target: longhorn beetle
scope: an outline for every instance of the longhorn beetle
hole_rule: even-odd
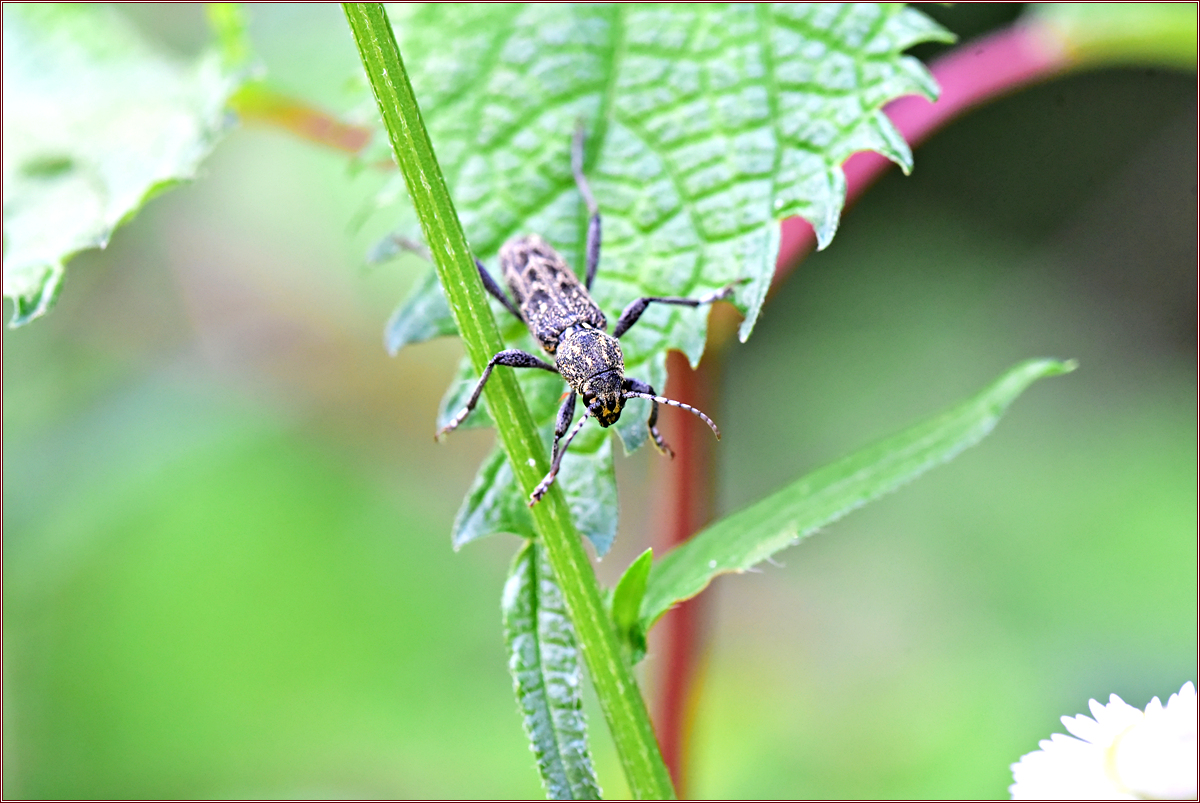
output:
[[[598,207],[583,173],[583,127],[577,128],[572,144],[572,172],[590,213],[586,242],[586,283],[582,285],[559,254],[537,234],[510,239],[500,248],[499,261],[514,304],[479,260],[475,262],[486,290],[522,321],[545,351],[556,359],[554,365],[522,350],[508,349],[495,354],[487,364],[466,405],[437,433],[438,437],[458,427],[474,408],[495,366],[538,368],[561,375],[570,387],[557,415],[550,471],[532,492],[528,506],[538,503],[555,479],[568,446],[590,416],[606,428],[617,422],[626,399],[643,398],[652,401],[647,427],[659,451],[674,457],[656,427],[659,403],[687,410],[702,419],[720,439],[719,429],[707,415],[692,406],[659,396],[649,383],[624,375],[624,361],[618,338],[634,325],[651,302],[696,307],[729,297],[739,281],[696,298],[666,297],[642,297],[624,309],[611,336],[606,333],[607,320],[589,293],[599,264],[601,221]],[[583,416],[571,431],[577,399],[581,394],[585,407]]]

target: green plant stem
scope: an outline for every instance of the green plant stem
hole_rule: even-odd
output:
[[[388,19],[382,5],[345,3],[344,9],[432,257],[469,356],[480,373],[492,355],[504,348],[471,254],[426,131]],[[653,732],[646,706],[601,600],[595,576],[560,490],[555,486],[532,510],[534,521],[562,589],[597,696],[611,732],[632,794],[639,799],[674,798],[674,791]],[[498,370],[486,386],[485,397],[519,484],[528,494],[547,472],[546,450],[511,371]]]

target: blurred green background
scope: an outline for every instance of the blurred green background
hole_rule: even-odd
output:
[[[408,349],[392,360],[380,345],[383,321],[425,267],[406,260],[367,270],[362,257],[393,221],[376,214],[360,230],[352,225],[385,177],[349,171],[344,158],[268,130],[241,128],[218,148],[198,182],[158,197],[102,251],[74,259],[58,308],[48,318],[4,335],[4,797],[540,797],[541,791],[512,698],[499,625],[498,597],[516,538],[494,538],[451,552],[449,523],[494,435],[468,430],[437,446],[431,438],[436,407],[461,351],[454,339]],[[691,795],[707,797],[1001,797],[1011,779],[1008,766],[1095,698],[1117,693],[1138,707],[1196,677],[1196,75],[1133,69],[1071,76],[1004,99],[955,123],[917,151],[914,176],[888,175],[846,217],[832,248],[807,260],[766,307],[750,343],[729,348],[720,408],[720,509],[734,510],[827,461],[959,401],[1026,356],[1076,357],[1078,372],[1034,386],[981,446],[781,555],[780,566],[719,581],[710,591],[713,626],[690,748]],[[334,5],[252,5],[252,35],[275,87],[343,112],[360,69],[341,11]],[[623,506],[617,548],[597,569],[607,583],[650,541],[652,451],[617,459]],[[208,35],[198,6],[129,8],[142,29],[183,54],[197,51]],[[962,5],[930,11],[964,38],[1013,18],[1018,8]],[[605,792],[625,792],[600,716],[593,714],[593,740]]]

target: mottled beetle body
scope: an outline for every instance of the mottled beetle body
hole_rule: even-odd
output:
[[[606,331],[608,321],[589,293],[598,266],[600,249],[600,218],[597,206],[582,172],[582,131],[577,131],[572,150],[573,173],[591,214],[587,235],[587,264],[586,283],[580,281],[557,252],[536,234],[511,239],[501,247],[499,257],[503,277],[516,303],[509,299],[481,262],[476,263],[486,290],[526,324],[531,334],[555,361],[554,365],[524,351],[512,349],[499,352],[491,358],[465,407],[439,431],[440,435],[457,427],[472,412],[494,367],[538,368],[560,374],[570,388],[557,415],[550,471],[531,495],[530,506],[540,500],[553,482],[567,447],[589,417],[595,417],[603,428],[618,422],[626,399],[643,398],[651,400],[651,411],[646,427],[659,450],[674,456],[656,428],[659,403],[691,411],[707,423],[719,439],[719,429],[705,414],[688,405],[659,396],[648,383],[624,375],[624,359],[618,340],[640,317],[650,302],[697,307],[730,296],[736,283],[694,299],[669,297],[642,297],[625,308],[611,336]],[[586,409],[579,423],[571,430],[578,395],[582,397]]]
[[[607,320],[586,289],[556,251],[536,234],[510,240],[501,247],[499,258],[504,278],[529,330],[546,352],[556,357],[555,367],[569,386],[583,397],[584,402],[603,427],[608,427],[619,419],[623,404],[621,384],[624,378],[624,361],[619,341],[605,332]],[[601,400],[601,405],[595,405],[593,399]]]
[[[556,251],[539,236],[535,234],[507,241],[500,250],[499,259],[504,279],[532,335],[548,353],[555,354],[564,332],[577,326],[585,326],[604,331],[607,327],[607,320],[586,289]]]

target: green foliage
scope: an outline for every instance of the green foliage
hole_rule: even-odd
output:
[[[912,155],[879,108],[896,96],[915,93],[936,97],[936,84],[918,61],[900,53],[917,42],[950,39],[950,35],[919,13],[897,4],[792,6],[481,4],[470,6],[404,6],[394,12],[397,35],[457,210],[476,255],[489,262],[507,237],[534,231],[541,234],[575,266],[582,266],[587,215],[570,173],[569,142],[578,120],[586,126],[585,170],[604,216],[604,247],[594,297],[610,316],[642,295],[695,295],[744,278],[732,302],[746,315],[739,336],[749,337],[774,272],[780,219],[797,213],[813,223],[824,246],[834,235],[846,188],[840,165],[855,150],[876,149],[908,170]],[[665,382],[665,352],[677,348],[697,364],[705,344],[707,309],[652,306],[622,341],[627,371],[661,389]],[[423,282],[390,323],[386,339],[392,349],[447,331],[449,311],[432,282]],[[542,372],[518,372],[535,417],[548,442],[562,382]],[[610,496],[614,483],[599,436],[573,442],[571,452],[588,458],[582,493]],[[647,401],[632,401],[616,428],[628,451],[646,439]],[[477,373],[465,364],[441,407],[443,416],[460,408]],[[521,521],[500,514],[476,516],[474,490],[459,521],[471,516],[522,535],[533,535]],[[602,555],[612,539],[615,505],[596,518],[606,529],[582,528]],[[539,347],[506,315],[506,341],[528,351]],[[589,504],[563,482],[574,508]],[[492,495],[493,503],[518,491],[510,486]]]
[[[59,296],[66,260],[83,249],[106,246],[115,228],[134,214],[147,200],[173,184],[194,177],[196,169],[229,126],[225,103],[241,81],[240,69],[247,51],[237,9],[219,10],[213,13],[223,51],[212,50],[190,65],[157,52],[112,8],[94,5],[5,4],[4,11],[4,229],[3,294],[15,304],[10,326],[19,326],[44,314]]]
[[[586,441],[592,448],[576,452],[573,448],[564,455],[558,482],[566,498],[577,527],[590,538],[600,554],[607,552],[616,536],[616,517],[611,514],[617,507],[617,490],[613,473],[611,441],[598,432],[591,432]],[[504,449],[496,448],[486,459],[470,488],[452,526],[452,543],[456,549],[477,538],[497,532],[533,532],[533,522],[526,496],[518,487]],[[594,479],[588,471],[593,468],[599,470]],[[583,434],[575,440],[583,440]]]
[[[612,593],[611,614],[619,636],[627,650],[632,663],[638,663],[644,656],[647,648],[645,635],[646,631],[639,619],[640,611],[653,561],[652,549],[648,548],[631,563],[618,582]]]
[[[441,281],[475,370],[480,370],[501,345],[498,330],[430,140],[389,21],[381,3],[342,5],[380,112],[394,156],[399,165]],[[532,512],[537,533],[563,589],[566,608],[584,646],[584,656],[632,794],[640,798],[673,797],[673,787],[656,742],[645,705],[602,602],[596,579],[560,487],[553,487]],[[484,392],[500,423],[499,435],[520,488],[527,494],[539,481],[547,467],[529,410],[512,374],[501,372]]]
[[[1049,3],[1030,5],[1030,15],[1048,32],[1055,33],[1078,66],[1123,64],[1170,67],[1195,72],[1197,64],[1197,17],[1195,5],[1183,3]]]
[[[595,778],[586,738],[586,721],[582,708],[582,676],[574,630],[566,610],[562,594],[543,549],[533,541],[527,541],[514,560],[502,597],[504,628],[514,689],[523,717],[523,724],[536,758],[539,772],[548,795],[552,799],[600,799],[600,790]]]
[[[1074,363],[1049,360],[1032,360],[1018,365],[976,396],[938,416],[907,429],[807,475],[744,510],[724,518],[666,555],[653,569],[641,608],[641,624],[646,630],[674,604],[698,594],[717,574],[745,571],[865,503],[904,484],[981,440],[992,430],[1009,404],[1037,379],[1073,371]]]
[[[395,431],[394,393],[362,377],[351,344],[363,342],[353,321],[378,313],[368,302],[352,310],[331,306],[347,336],[329,338],[337,350],[315,354],[292,376],[329,376],[348,396],[367,403],[341,406],[336,445],[271,400],[293,392],[255,394],[255,417],[213,423],[211,405],[245,395],[245,376],[227,376],[209,363],[177,394],[147,394],[143,387],[109,396],[131,354],[169,354],[196,323],[176,323],[175,339],[133,326],[78,336],[67,315],[17,335],[6,361],[5,435],[15,422],[40,421],[34,436],[6,440],[6,797],[457,797],[483,777],[490,794],[522,796],[510,773],[523,767],[485,610],[499,590],[487,546],[452,561],[433,537],[446,508],[437,473],[413,469],[400,486],[369,471],[367,459],[343,466],[347,450],[374,457],[382,432]],[[971,465],[929,481],[848,523],[853,528],[896,528],[881,551],[879,544],[807,555],[788,581],[803,590],[808,615],[822,627],[797,627],[793,638],[765,606],[726,611],[739,638],[720,642],[694,741],[700,773],[692,788],[718,794],[989,797],[1001,791],[1004,762],[1032,744],[1026,725],[1047,711],[1074,710],[1045,701],[1051,696],[1147,689],[1165,672],[1195,671],[1195,354],[1167,363],[1147,346],[1144,328],[1118,328],[1108,309],[1091,306],[1095,275],[1069,287],[1024,255],[992,265],[989,247],[1009,249],[1022,238],[1010,229],[995,230],[992,207],[975,228],[958,228],[971,204],[952,206],[895,192],[894,206],[867,227],[885,237],[856,238],[863,250],[824,266],[824,283],[802,315],[794,305],[771,320],[794,324],[771,351],[761,342],[735,372],[765,377],[797,344],[830,372],[802,360],[797,374],[821,389],[818,402],[781,429],[762,399],[740,399],[751,421],[768,421],[775,451],[790,457],[805,430],[859,419],[857,401],[925,373],[908,360],[936,359],[938,371],[1026,354],[1030,338],[1078,344],[1092,369],[1015,439],[997,441],[999,459],[973,480]],[[237,167],[213,177],[226,194],[297,175],[305,186],[285,207],[318,210],[320,221],[283,236],[308,254],[339,240],[341,217],[312,163],[264,152],[253,136],[231,143]],[[269,215],[240,232],[227,204],[218,211],[191,200],[166,229],[129,232],[135,243],[176,237],[198,223],[222,234],[221,250],[264,283],[260,256],[272,234]],[[642,631],[637,618],[650,555],[639,556],[612,593],[611,615],[627,646]],[[975,154],[1005,154],[992,169],[1052,196],[1059,189],[1008,150],[1002,124]],[[791,464],[754,451],[752,439],[728,439],[751,453],[735,470],[732,495],[784,475]],[[6,92],[25,15],[101,20],[107,11],[5,8]],[[23,165],[32,186],[75,177],[77,166],[69,154],[36,154]],[[1142,259],[1124,267],[1161,282],[1159,252],[1124,234]],[[155,286],[119,288],[121,309],[158,302]],[[58,290],[43,284],[16,314],[44,309]],[[1134,182],[1150,199],[1148,217],[1168,217],[1169,198]],[[780,582],[763,594],[784,609],[800,592]],[[236,6],[213,8],[240,43]],[[8,225],[13,187],[5,162],[6,239],[22,229]],[[278,51],[297,59],[294,28],[282,31]],[[870,333],[875,374],[853,352]],[[1055,124],[1088,103],[1055,103]],[[844,596],[831,603],[819,600],[820,585],[840,586]],[[1154,116],[1129,99],[1119,109],[1138,118]],[[259,428],[287,427],[286,436],[262,439]],[[946,296],[956,282],[971,284],[972,295]],[[882,322],[892,310],[905,321],[898,329]],[[870,559],[895,570],[881,581]],[[128,114],[129,105],[109,103],[108,114]],[[1061,261],[1062,243],[1040,265]],[[959,359],[941,362],[949,342]]]

